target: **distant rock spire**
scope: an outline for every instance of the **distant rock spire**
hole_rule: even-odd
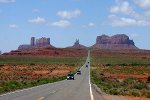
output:
[[[76,40],[73,46],[68,47],[68,48],[72,48],[83,49],[88,48],[86,46],[82,45],[79,43],[79,39],[76,39]]]
[[[75,45],[78,45],[79,43],[79,39],[76,39]]]
[[[35,37],[31,37],[30,45],[33,46],[35,46]]]

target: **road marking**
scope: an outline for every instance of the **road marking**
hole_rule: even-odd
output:
[[[91,88],[91,78],[90,78],[90,63],[89,63],[89,86],[90,86],[90,96],[91,96],[91,100],[94,100],[94,96],[93,97],[92,88]],[[90,58],[89,58],[90,59]],[[90,62],[90,61],[89,62]]]
[[[58,91],[51,91],[48,93],[53,94],[57,92]]]
[[[45,98],[43,97],[39,97],[38,100],[43,100]]]
[[[91,100],[94,100],[94,97],[92,92],[91,83],[90,86],[90,92]]]
[[[89,86],[90,86],[90,96],[91,96],[91,100],[94,100],[94,97],[92,92],[91,83],[90,83],[90,72],[89,72]],[[90,70],[89,70],[90,71]]]

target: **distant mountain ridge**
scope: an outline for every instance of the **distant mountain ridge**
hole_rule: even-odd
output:
[[[34,40],[33,42],[32,40],[30,45],[21,45],[18,50],[12,51],[8,53],[4,53],[3,55],[18,55],[22,56],[26,55],[33,56],[40,55],[49,56],[47,55],[52,56],[66,56],[70,55],[75,56],[76,54],[75,52],[79,50],[79,52],[83,50],[83,51],[87,49],[88,47],[85,46],[80,44],[78,39],[77,41],[76,39],[76,41],[73,46],[68,47],[64,48],[56,48],[50,44],[50,42],[48,38],[48,42],[42,41],[47,39],[45,38],[40,38],[43,40],[39,42],[41,43],[39,44],[43,44],[39,46],[35,44],[34,45]],[[118,35],[110,36],[105,35],[97,36],[96,43],[92,46],[89,48],[95,49],[99,49],[100,52],[100,49],[109,49],[109,51],[115,51],[120,50],[118,51],[127,50],[138,50],[138,49],[135,45],[133,40],[130,40],[128,36],[124,34],[116,34]],[[73,50],[74,52],[74,54],[70,54],[72,53]],[[22,46],[24,46],[25,47],[20,47]],[[33,40],[35,39],[30,39]],[[33,44],[33,47],[32,45]]]
[[[97,36],[96,41],[96,42],[93,46],[89,47],[83,46],[85,45],[80,44],[79,40],[77,39],[73,45],[73,46],[66,47],[67,50],[67,48],[70,49],[85,49],[89,48],[96,49],[102,49],[117,50],[134,49],[138,49],[135,45],[134,41],[129,39],[129,37],[127,35],[123,34],[116,34],[118,35],[110,36],[105,35]],[[51,53],[44,50],[47,49],[45,50],[53,49],[51,50],[56,49],[58,49],[55,46],[51,45],[50,40],[50,38],[43,37],[35,40],[35,37],[31,37],[31,39],[30,44],[25,45],[21,45],[17,48],[19,49],[8,53],[5,53],[6,56],[8,54],[13,55],[32,55],[32,54],[34,55],[39,54],[37,55]]]
[[[105,35],[97,36],[96,41],[96,43],[92,46],[91,47],[91,48],[96,49],[138,49],[135,45],[134,41],[129,39],[129,36],[128,36],[124,34],[116,34],[118,35],[110,36]],[[50,38],[43,37],[38,39],[37,38],[35,43],[35,37],[31,37],[31,39],[30,44],[26,45],[20,45],[18,48],[18,50],[25,50],[37,48],[55,48],[54,46],[50,44]],[[66,48],[82,49],[86,49],[87,47],[79,43],[79,39],[77,39],[73,46],[70,46]]]
[[[118,35],[110,36],[112,37],[105,35],[97,36],[96,42],[92,47],[92,48],[107,49],[138,49],[135,45],[133,40],[130,40],[128,36],[124,34],[116,34]]]

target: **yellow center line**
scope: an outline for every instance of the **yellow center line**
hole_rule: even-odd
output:
[[[43,100],[45,98],[43,97],[39,97],[38,100]]]

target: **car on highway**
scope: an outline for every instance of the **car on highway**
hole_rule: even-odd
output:
[[[89,65],[89,62],[88,63]]]
[[[77,71],[77,75],[81,75],[81,71]]]
[[[68,74],[67,76],[67,80],[74,80],[74,74]]]
[[[85,66],[88,67],[88,65]]]

